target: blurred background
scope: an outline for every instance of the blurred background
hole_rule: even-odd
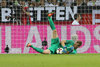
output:
[[[58,24],[71,25],[73,20],[74,20],[74,16],[77,12],[78,13],[81,15],[81,19],[79,23],[81,25],[91,25],[100,24],[99,19],[100,19],[100,15],[99,15],[100,13],[98,13],[100,9],[100,0],[0,0],[0,25],[26,25],[43,24],[48,24],[47,14],[50,12],[55,12],[55,16],[54,14],[53,17],[52,17],[55,22],[55,24]]]
[[[0,53],[38,53],[34,50],[29,48],[26,48],[27,43],[33,43],[34,46],[39,47],[43,49],[46,49],[52,45],[50,45],[51,43],[52,31],[49,26],[48,17],[48,13],[52,12],[56,12],[55,13],[52,17],[53,20],[59,35],[60,40],[68,40],[72,39],[72,35],[77,35],[78,39],[82,41],[83,43],[81,47],[77,50],[79,54],[80,53],[99,53],[100,51],[100,30],[99,32],[100,26],[99,28],[100,20],[100,0],[0,0]],[[73,25],[73,23],[76,19],[78,24],[79,25]],[[7,51],[8,50],[10,51]]]

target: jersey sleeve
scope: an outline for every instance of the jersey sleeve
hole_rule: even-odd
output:
[[[74,41],[72,40],[66,40],[66,44],[73,44],[74,46]]]

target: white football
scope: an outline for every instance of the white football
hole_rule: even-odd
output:
[[[64,48],[58,48],[56,52],[58,54],[62,54],[63,52],[62,53],[63,49]]]

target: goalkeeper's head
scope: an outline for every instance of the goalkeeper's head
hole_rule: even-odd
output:
[[[79,48],[82,44],[82,41],[78,40],[77,40],[73,46],[74,46],[74,50],[75,49]]]

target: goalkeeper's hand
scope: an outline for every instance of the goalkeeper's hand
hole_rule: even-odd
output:
[[[70,54],[74,49],[73,45],[72,47],[68,47],[67,50]]]
[[[68,47],[64,46],[62,51],[63,53],[67,53],[67,48]]]
[[[64,46],[63,51],[61,52],[69,54],[70,53],[74,50],[74,49],[73,45],[72,47],[68,47]]]

